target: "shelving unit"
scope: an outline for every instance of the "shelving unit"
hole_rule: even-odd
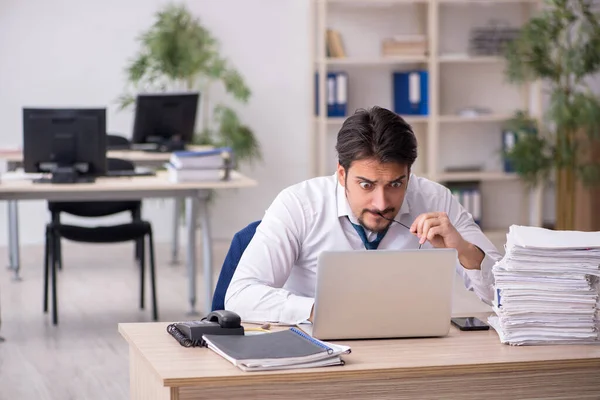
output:
[[[336,134],[345,119],[357,109],[379,105],[393,110],[392,72],[423,69],[428,71],[428,115],[402,115],[412,126],[418,141],[418,158],[412,170],[416,174],[446,185],[461,182],[480,182],[482,192],[483,228],[491,232],[503,232],[512,224],[541,225],[542,195],[526,192],[516,174],[504,172],[500,155],[502,124],[518,109],[527,109],[531,115],[538,117],[541,113],[541,90],[537,84],[521,89],[506,83],[504,75],[504,59],[498,56],[470,55],[468,51],[469,29],[487,26],[488,21],[498,19],[507,21],[511,27],[518,27],[531,17],[541,4],[541,0],[314,0],[314,38],[313,57],[314,73],[318,73],[318,90],[313,95],[321,115],[312,114],[314,125],[312,166],[314,176],[333,174],[336,165],[335,148]],[[348,109],[345,117],[327,117],[326,76],[331,71],[344,71],[348,77]],[[425,35],[427,39],[427,54],[384,58],[380,52],[382,39],[397,35]],[[346,54],[344,58],[327,58],[326,33],[331,27],[340,33]],[[468,107],[486,107],[492,112],[467,117],[457,111]],[[455,168],[477,165],[481,170],[452,172]],[[501,196],[506,197],[507,206],[495,210]]]

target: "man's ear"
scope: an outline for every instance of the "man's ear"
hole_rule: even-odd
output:
[[[344,168],[341,166],[339,162],[338,161],[337,168],[337,173],[339,184],[343,187],[345,187],[346,176],[346,172]]]

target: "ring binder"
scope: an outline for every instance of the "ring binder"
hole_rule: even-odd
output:
[[[271,333],[246,336],[204,335],[204,339],[210,349],[244,371],[259,371],[339,365],[345,365],[340,355],[350,353],[349,346],[338,345],[333,343],[323,342],[306,334],[295,328],[290,328]]]
[[[308,335],[301,331],[296,328],[292,327],[290,330],[306,339],[319,346],[325,349],[326,349],[328,354],[332,354],[333,353],[333,349],[326,345],[322,342]]]

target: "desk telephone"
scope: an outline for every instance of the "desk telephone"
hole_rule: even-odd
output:
[[[241,319],[239,315],[231,311],[223,310],[217,310],[210,313],[204,318],[200,320],[192,321],[178,322],[171,324],[167,327],[167,332],[173,336],[183,347],[191,347],[204,346],[205,342],[202,338],[203,334],[224,335],[244,335],[244,329],[241,325]]]

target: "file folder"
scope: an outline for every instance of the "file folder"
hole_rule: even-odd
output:
[[[503,153],[509,152],[513,148],[517,141],[517,137],[516,133],[511,131],[506,130],[502,132],[502,145]],[[515,170],[513,165],[508,158],[504,155],[503,165],[504,163],[504,171],[508,173],[514,172]]]
[[[393,94],[394,112],[400,115],[428,115],[429,111],[428,102],[428,71],[422,70],[417,71],[393,72]]]
[[[332,72],[327,72],[326,87],[325,93],[326,95],[327,117],[343,117],[347,116],[348,88],[348,74],[345,72]],[[319,74],[315,73],[315,115],[319,115]]]

